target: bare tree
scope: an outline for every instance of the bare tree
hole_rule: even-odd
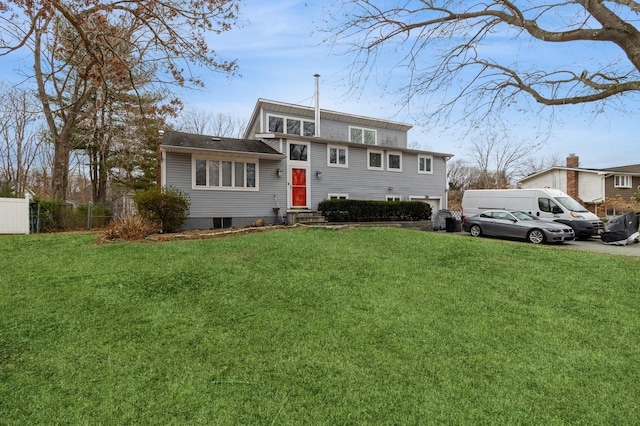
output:
[[[463,191],[476,185],[479,179],[480,174],[478,168],[471,165],[467,161],[460,159],[453,160],[448,163],[447,172],[448,187],[450,191]]]
[[[72,139],[78,123],[96,112],[96,92],[107,82],[118,81],[135,93],[139,93],[139,77],[143,72],[149,76],[147,83],[166,90],[167,85],[202,86],[202,81],[193,73],[194,66],[225,73],[235,73],[237,66],[235,61],[224,61],[208,46],[206,38],[209,33],[219,33],[230,29],[235,22],[238,9],[237,2],[232,0],[169,0],[161,2],[154,0],[32,0],[0,0],[0,56],[26,48],[31,50],[34,62],[32,79],[37,83],[39,97],[55,149],[52,179],[52,196],[63,200],[68,188],[69,156],[72,148]],[[129,45],[128,49],[116,48],[115,40]],[[109,99],[108,93],[101,99]]]
[[[241,138],[244,132],[246,122],[227,113],[217,113],[195,108],[190,108],[183,111],[179,116],[178,122],[175,124],[176,130],[190,133],[217,136],[224,137]]]
[[[38,159],[45,149],[44,145],[43,130],[39,124],[40,116],[36,107],[37,101],[28,92],[15,88],[9,88],[2,86],[0,90],[0,182],[10,182],[18,196],[23,196],[28,187],[29,177],[33,167],[38,167]]]
[[[552,167],[562,166],[563,162],[561,158],[556,154],[552,154],[551,156],[539,158],[531,157],[525,160],[522,164],[519,172],[519,176],[522,177],[537,173]]]
[[[532,100],[543,106],[559,106],[621,100],[624,95],[640,93],[640,34],[637,17],[640,10],[640,2],[632,0],[611,0],[523,1],[491,0],[484,2],[444,0],[340,0],[341,7],[327,11],[335,23],[328,39],[337,46],[346,44],[347,53],[353,55],[352,82],[354,86],[365,83],[379,59],[392,57],[397,68],[408,76],[403,101],[405,105],[416,99],[424,99],[425,118],[448,121],[455,106],[462,108],[465,123],[473,125],[496,111],[512,111],[516,105]],[[566,51],[564,62],[549,63],[543,55],[532,54],[538,49],[559,49],[570,44],[576,49]],[[575,56],[582,46],[598,53],[589,62]],[[511,48],[507,54],[500,54],[505,39]],[[603,105],[593,104],[596,110]],[[515,48],[521,42],[521,51]],[[606,50],[607,56],[600,54]]]
[[[473,159],[469,162],[478,170],[478,178],[474,185],[477,188],[509,188],[520,174],[524,164],[528,162],[531,156],[542,147],[541,143],[534,141],[523,141],[511,138],[508,133],[501,133],[491,128],[486,133],[482,132],[478,133],[470,143],[470,151],[469,156]]]

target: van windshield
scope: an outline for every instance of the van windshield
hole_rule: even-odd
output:
[[[555,197],[556,202],[557,201],[563,206],[570,211],[575,212],[588,212],[588,210],[581,205],[576,201],[573,199],[569,197]]]

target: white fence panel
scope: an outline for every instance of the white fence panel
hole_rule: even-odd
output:
[[[0,198],[0,234],[29,234],[29,199],[4,198]]]

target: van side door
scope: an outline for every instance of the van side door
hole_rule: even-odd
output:
[[[540,197],[542,198],[538,198],[538,206],[539,210],[536,215],[542,219],[547,219],[551,220],[560,217],[564,212],[560,206],[553,200],[549,198],[544,198]]]

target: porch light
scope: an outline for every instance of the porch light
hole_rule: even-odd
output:
[[[283,173],[282,169],[278,168],[277,170],[276,168],[276,173],[278,177],[282,177]]]
[[[320,179],[321,175],[322,177],[322,172],[320,171],[316,171],[316,178],[319,179]]]
[[[394,189],[394,188],[390,186],[389,188],[388,186],[388,190],[391,191]]]

